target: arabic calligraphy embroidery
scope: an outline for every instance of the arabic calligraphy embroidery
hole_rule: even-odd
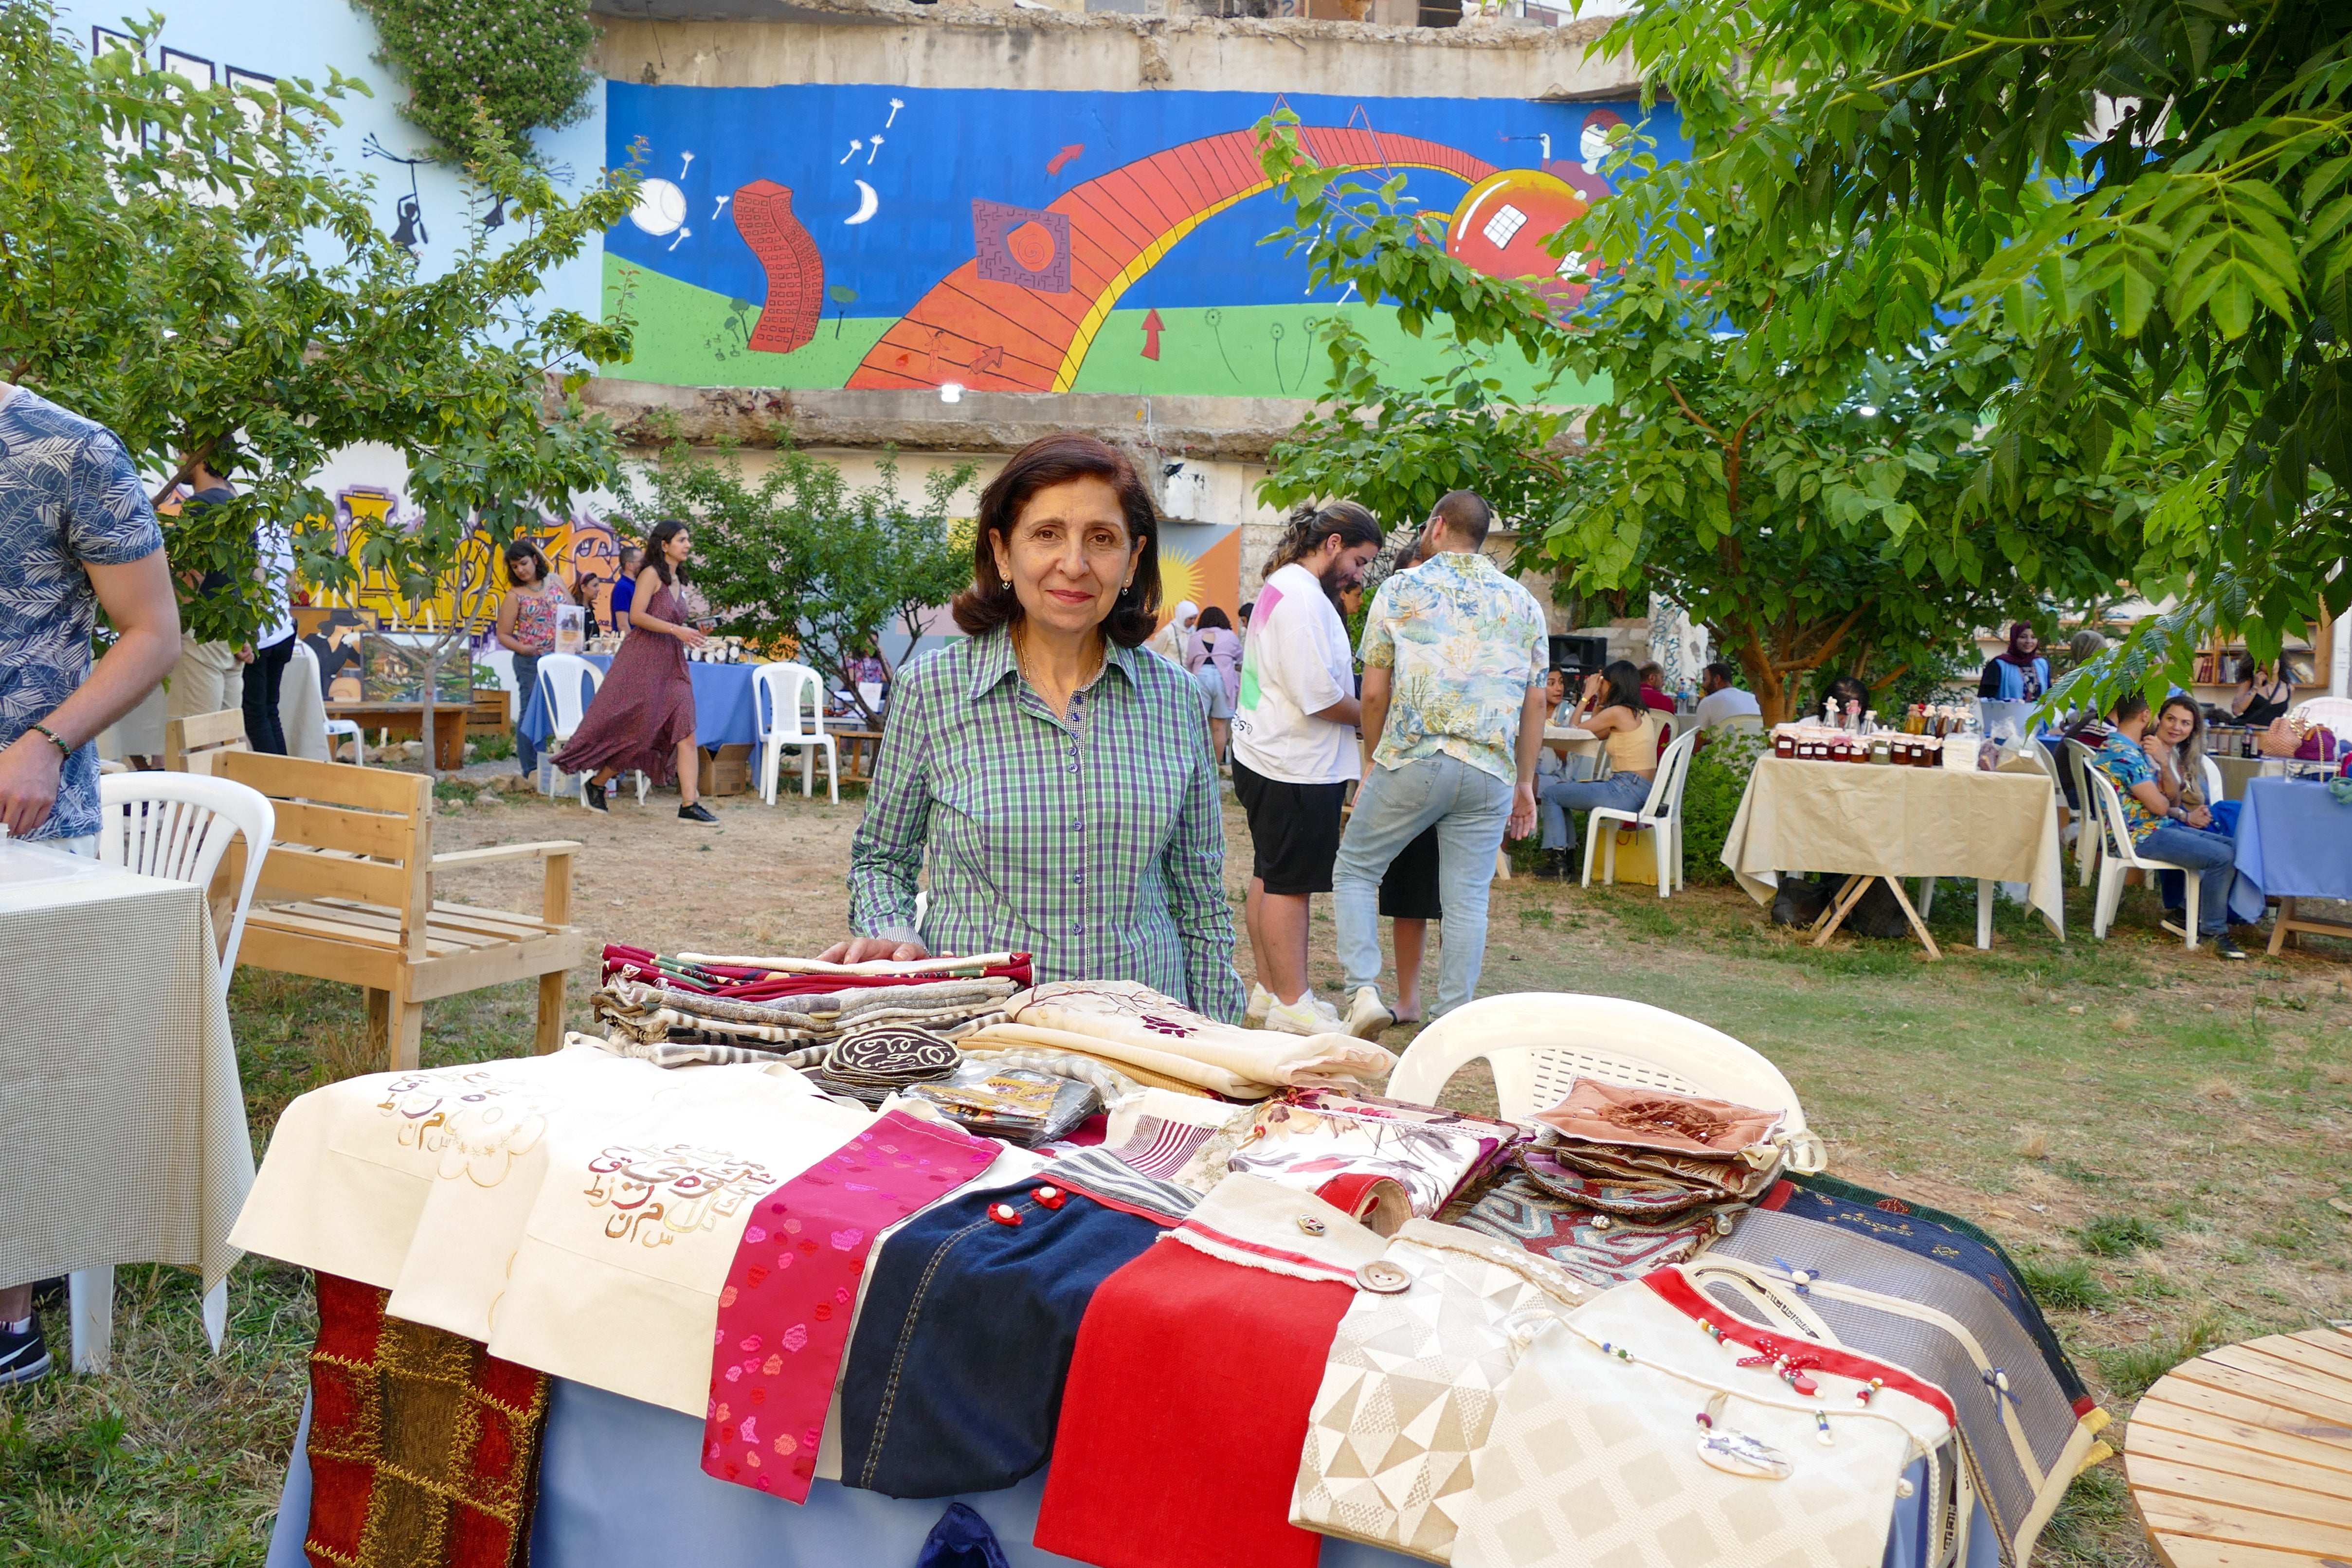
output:
[[[741,1211],[745,1205],[776,1185],[776,1178],[763,1166],[731,1153],[679,1143],[654,1150],[618,1146],[607,1147],[587,1164],[592,1180],[583,1192],[592,1208],[610,1208],[603,1231],[608,1239],[636,1242],[647,1248],[668,1246],[679,1236],[712,1230]]]

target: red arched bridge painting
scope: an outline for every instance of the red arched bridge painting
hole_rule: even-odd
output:
[[[694,109],[696,89],[643,89],[613,83],[613,137],[644,137],[680,176],[608,241],[608,263],[638,294],[639,355],[652,379],[728,384],[1050,392],[1103,391],[1306,395],[1315,317],[1352,302],[1338,290],[1308,288],[1304,258],[1258,242],[1286,221],[1259,162],[1256,121],[1269,105],[1255,94],[1089,94],[801,87],[768,89]],[[1549,256],[1542,242],[1611,189],[1601,171],[1612,131],[1629,117],[1605,107],[1495,100],[1296,99],[1305,153],[1331,169],[1407,175],[1407,195],[1444,214],[1448,251],[1493,276],[1535,279],[1555,297],[1580,295],[1587,264]],[[782,93],[803,133],[786,140],[762,114],[698,160],[688,145],[743,100]],[[1398,336],[1401,353],[1435,352]],[[699,328],[709,364],[688,339]]]

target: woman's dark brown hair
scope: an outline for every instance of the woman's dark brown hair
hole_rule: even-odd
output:
[[[1121,591],[1100,628],[1108,639],[1124,648],[1139,647],[1156,629],[1160,591],[1158,560],[1158,515],[1150,496],[1129,460],[1118,450],[1094,437],[1067,434],[1039,438],[1015,454],[982,493],[974,530],[974,582],[954,599],[950,609],[959,628],[972,637],[1016,622],[1024,615],[1015,590],[999,573],[991,539],[1001,535],[1009,549],[1015,523],[1031,498],[1044,488],[1089,476],[1103,480],[1118,494],[1129,541],[1141,540],[1131,583]]]
[[[503,562],[507,580],[510,587],[520,587],[513,570],[517,561],[527,558],[535,563],[536,572],[532,586],[539,587],[554,580],[553,570],[547,557],[536,542],[527,538],[518,538],[509,541],[503,550]]]

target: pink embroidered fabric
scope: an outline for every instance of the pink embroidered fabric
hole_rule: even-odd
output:
[[[893,1111],[814,1166],[758,1199],[719,1297],[703,1459],[707,1474],[803,1503],[808,1495],[823,1428],[846,1343],[862,1272],[878,1232],[955,1191],[985,1170],[1002,1151],[1001,1145]]]

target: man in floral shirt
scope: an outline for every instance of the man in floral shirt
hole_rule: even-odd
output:
[[[1391,860],[1433,823],[1438,831],[1445,936],[1435,1018],[1474,997],[1483,960],[1488,896],[1495,858],[1507,830],[1522,836],[1535,825],[1534,778],[1547,709],[1546,622],[1533,596],[1481,552],[1492,521],[1491,508],[1475,493],[1456,490],[1441,498],[1424,533],[1425,564],[1383,582],[1367,617],[1362,640],[1362,727],[1374,763],[1360,789],[1333,872],[1335,922],[1350,1006],[1348,1028],[1360,1038],[1376,1038],[1394,1019],[1379,994],[1378,888]]]
[[[159,528],[121,443],[109,431],[16,386],[0,381],[0,836],[45,840],[92,853],[100,823],[94,737],[152,693],[179,653],[179,620]],[[0,1386],[38,1379],[51,1367],[26,1284],[0,1290]],[[94,671],[89,658],[95,612],[102,605],[117,636]]]
[[[2147,697],[2134,692],[2119,701],[2112,714],[2113,731],[2092,761],[2115,787],[2135,851],[2145,857],[2176,866],[2200,877],[2198,914],[2200,937],[2210,939],[2218,957],[2242,961],[2248,956],[2228,933],[2229,897],[2235,876],[2233,841],[2202,830],[2211,820],[2203,809],[2176,804],[2164,794],[2157,768],[2140,744],[2151,722]]]

